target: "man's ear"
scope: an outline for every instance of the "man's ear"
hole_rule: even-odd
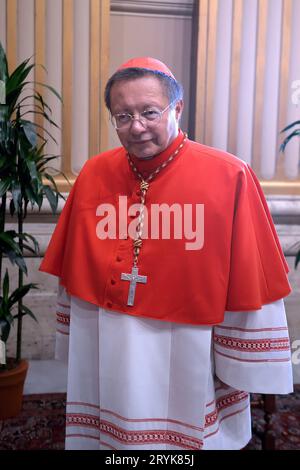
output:
[[[175,108],[175,112],[176,120],[179,121],[181,117],[184,105],[183,100],[179,100],[176,104]]]

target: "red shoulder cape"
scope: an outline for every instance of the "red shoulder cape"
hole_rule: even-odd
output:
[[[249,166],[234,156],[188,140],[175,160],[162,171],[151,183],[147,194],[146,207],[150,209],[150,204],[178,204],[183,208],[185,204],[204,204],[204,244],[200,250],[185,250],[187,239],[145,239],[139,258],[139,274],[148,276],[147,284],[137,284],[134,306],[127,306],[129,283],[121,280],[121,273],[130,273],[132,265],[132,239],[123,235],[114,239],[101,240],[97,237],[96,226],[101,218],[95,214],[99,204],[111,204],[118,210],[119,195],[128,197],[128,206],[139,202],[139,183],[129,167],[123,147],[95,156],[85,164],[72,189],[58,222],[40,269],[59,277],[62,284],[70,294],[105,308],[122,313],[167,321],[202,325],[222,323],[225,310],[234,311],[256,310],[289,294],[290,288],[287,278],[288,268],[262,191],[255,175]],[[151,161],[141,163],[140,171],[150,171],[152,166],[165,161],[183,137],[181,133],[168,149]],[[171,233],[174,224],[171,220]]]

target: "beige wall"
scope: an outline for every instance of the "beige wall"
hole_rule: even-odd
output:
[[[48,154],[61,155],[56,168],[63,170],[73,182],[84,163],[91,155],[107,148],[108,126],[108,117],[104,106],[103,93],[105,83],[108,77],[108,68],[110,1],[106,0],[0,0],[0,39],[6,49],[10,71],[14,69],[20,62],[30,57],[38,64],[30,79],[53,86],[62,97],[63,104],[50,92],[43,88],[39,89],[52,110],[52,119],[60,126],[61,130],[50,129],[58,144],[49,139],[46,148]],[[69,190],[69,186],[61,184],[59,188]],[[49,124],[45,122],[45,128],[50,131]],[[57,181],[63,181],[58,176]],[[44,67],[48,70],[46,74]]]
[[[176,77],[183,85],[185,92],[185,106],[182,119],[181,126],[184,131],[188,131],[190,74],[191,48],[192,24],[192,4],[190,0],[181,1],[180,9],[178,6],[179,2],[149,2],[145,1],[133,2],[112,1],[110,33],[110,75],[115,72],[119,65],[132,57],[149,56],[154,57],[166,63],[170,68]],[[111,125],[109,131],[109,148],[120,144]]]
[[[62,155],[61,167],[74,179],[87,159],[93,154],[119,144],[110,123],[103,102],[103,91],[106,79],[122,62],[133,56],[152,55],[166,62],[185,87],[185,108],[181,126],[199,141],[230,151],[251,164],[268,189],[273,180],[284,182],[276,188],[277,193],[300,194],[299,163],[299,140],[295,139],[287,148],[285,157],[279,158],[280,129],[289,122],[300,118],[300,57],[298,51],[300,36],[298,21],[300,14],[300,0],[184,0],[180,1],[160,0],[0,0],[0,39],[7,48],[10,67],[32,55],[48,69],[48,75],[38,66],[35,78],[45,80],[63,95],[64,107],[46,91],[45,96],[53,110],[53,118],[62,128],[61,132],[53,130],[59,146],[50,141],[47,150],[51,153]]]
[[[278,150],[283,138],[280,132],[286,125],[300,118],[300,57],[298,51],[299,35],[300,0],[202,0],[194,3],[199,4],[199,9],[195,16],[195,26],[198,32],[194,62],[195,90],[195,125],[194,134],[196,140],[228,151],[237,155],[251,165],[261,181],[264,190],[270,194],[300,194],[299,152],[300,148],[299,139],[295,139],[287,148],[284,158]]]

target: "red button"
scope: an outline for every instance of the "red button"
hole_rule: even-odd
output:
[[[117,262],[121,262],[122,260],[123,259],[119,256],[117,256],[116,260]]]
[[[107,302],[107,306],[108,308],[112,308],[112,303],[111,302]]]
[[[141,196],[141,191],[139,190],[137,190],[136,193],[137,196]]]
[[[113,279],[111,279],[111,284],[114,285],[116,284],[116,281]]]

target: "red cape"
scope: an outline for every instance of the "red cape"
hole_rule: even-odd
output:
[[[139,259],[139,274],[148,276],[147,284],[137,284],[134,307],[127,306],[129,283],[120,279],[121,273],[130,273],[133,259],[131,238],[100,240],[96,234],[96,226],[101,218],[95,214],[99,204],[108,203],[118,207],[119,195],[128,196],[128,206],[140,200],[138,193],[139,183],[129,166],[124,148],[118,148],[99,155],[86,162],[72,189],[51,240],[40,270],[59,276],[62,284],[70,294],[97,305],[117,312],[167,321],[202,325],[222,323],[225,310],[234,311],[256,310],[289,294],[290,288],[287,277],[288,270],[263,193],[255,175],[248,165],[232,155],[188,140],[173,162],[161,171],[150,184],[146,199],[146,207],[150,209],[150,204],[204,204],[204,244],[202,250],[185,250],[186,239],[155,240],[149,239],[144,240]],[[176,149],[183,137],[181,132],[170,147],[152,160],[138,163],[140,171],[146,174],[165,160]]]

